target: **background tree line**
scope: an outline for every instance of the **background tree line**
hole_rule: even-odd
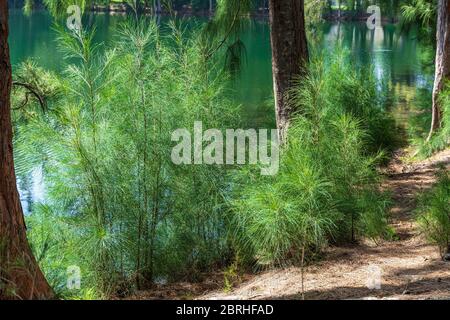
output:
[[[199,12],[214,12],[217,6],[217,0],[148,0],[144,0],[141,4],[147,8],[154,8],[157,12],[168,11],[168,5],[173,10],[181,10]],[[25,6],[30,6],[30,5],[43,8],[45,4],[45,0],[8,0],[10,8],[21,8]],[[92,5],[107,6],[121,4],[127,4],[129,1],[115,0],[97,0],[91,2]],[[259,11],[266,11],[268,8],[268,0],[255,0],[252,6],[252,10]]]

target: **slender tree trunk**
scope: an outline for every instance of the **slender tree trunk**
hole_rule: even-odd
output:
[[[277,124],[280,134],[279,133],[280,142],[284,141],[285,137],[293,110],[289,105],[287,95],[293,81],[305,72],[305,68],[309,58],[305,28],[304,9],[304,0],[269,0],[272,54],[272,64],[274,83],[274,92]]]
[[[162,10],[161,0],[155,0],[155,14],[161,14]]]
[[[8,8],[7,1],[3,0],[0,4],[0,299],[48,299],[54,296],[52,290],[45,279],[32,253],[26,238],[26,229],[21,205],[17,188],[14,168],[12,144],[12,133],[10,96],[12,80],[8,41]]]
[[[432,118],[432,122],[428,138],[428,142],[432,138],[433,134],[442,126],[442,111],[439,100],[439,96],[443,89],[446,81],[450,80],[450,0],[439,0],[438,7],[437,41],[436,63],[435,78],[433,93]]]
[[[338,19],[340,22],[341,18],[341,2],[342,1],[338,0]]]

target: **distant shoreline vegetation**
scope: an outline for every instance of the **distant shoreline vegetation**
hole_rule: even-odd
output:
[[[370,17],[370,13],[368,13],[363,10],[349,10],[343,9],[339,10],[334,8],[330,10],[325,9],[323,15],[323,19],[327,21],[365,21]],[[123,15],[132,12],[132,8],[125,2],[115,2],[117,3],[105,4],[95,4],[85,10],[89,12],[100,13],[108,13],[112,15],[119,14]],[[212,16],[215,14],[215,10],[210,11],[208,8],[201,9],[197,9],[190,5],[183,5],[180,7],[174,7],[173,12],[178,15],[185,16]],[[141,9],[144,14],[150,14],[167,15],[171,13],[165,8],[158,9],[156,6],[148,6]],[[250,12],[250,16],[254,18],[268,18],[269,13],[269,9],[262,6],[260,6]],[[390,15],[382,15],[382,22],[387,23],[398,23],[400,18]],[[10,8],[15,9],[23,8],[23,1],[10,1]],[[35,4],[35,9],[41,10],[45,10],[45,8],[41,3]]]

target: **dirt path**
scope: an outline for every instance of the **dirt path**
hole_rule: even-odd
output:
[[[398,154],[385,173],[387,177],[384,186],[392,191],[395,203],[391,213],[391,224],[396,229],[399,240],[390,242],[386,241],[377,246],[368,242],[353,246],[343,247],[334,247],[327,250],[325,260],[307,268],[305,279],[305,299],[450,299],[450,263],[442,262],[436,248],[426,244],[422,236],[417,232],[412,216],[416,203],[416,195],[431,186],[435,180],[435,173],[441,164],[450,169],[450,150],[446,150],[425,161],[404,166]],[[228,294],[218,291],[202,296],[201,299],[301,299],[301,272],[299,268],[292,268],[271,271],[260,274],[245,282]],[[374,281],[381,280],[380,289],[368,289],[370,278]]]

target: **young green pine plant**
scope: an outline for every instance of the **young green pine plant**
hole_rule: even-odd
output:
[[[419,202],[417,220],[421,230],[427,238],[429,242],[436,245],[442,258],[446,257],[450,252],[450,172],[443,168],[437,175],[438,179],[436,184],[433,188],[422,195]]]

